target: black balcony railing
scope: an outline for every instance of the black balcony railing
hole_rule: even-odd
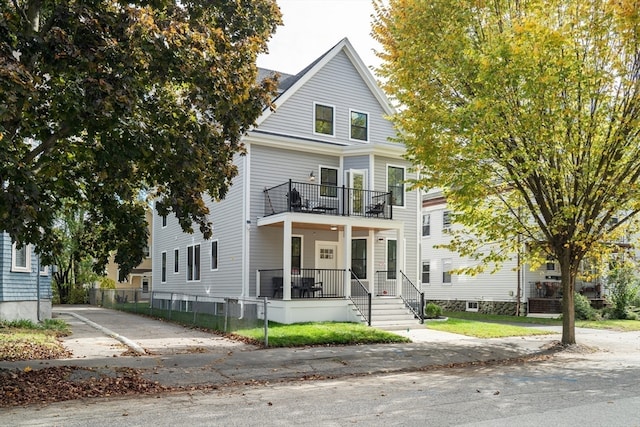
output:
[[[347,216],[355,216],[392,219],[391,192],[386,192],[356,189],[343,186],[335,186],[291,181],[274,187],[264,189],[265,201],[264,212],[266,216],[287,212],[300,212],[304,213]]]
[[[344,297],[344,274],[345,270],[335,269],[297,269],[291,272],[291,299],[308,298],[340,298]],[[284,294],[283,290],[284,278],[283,269],[271,269],[267,270],[260,270],[259,297],[266,297],[276,299],[282,299]]]

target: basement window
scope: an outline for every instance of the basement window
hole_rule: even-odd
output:
[[[466,311],[473,312],[478,312],[478,308],[479,306],[478,301],[467,301],[466,306]]]

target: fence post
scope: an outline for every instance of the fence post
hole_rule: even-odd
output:
[[[367,293],[368,303],[368,316],[367,314],[368,322],[368,326],[371,326],[372,305],[372,293],[370,292]]]
[[[224,329],[225,334],[227,331],[227,326],[228,310],[229,302],[228,298],[224,298],[225,304],[225,310]]]
[[[196,294],[193,308],[193,313],[194,311],[193,318],[193,322],[194,326],[196,325],[197,311],[197,307],[198,297]]]
[[[172,293],[171,292],[170,297],[169,308],[168,319],[171,319],[172,315],[173,297],[174,294]]]
[[[423,324],[424,322],[424,293],[420,293],[420,305],[419,309],[420,317],[419,315],[420,323]]]
[[[263,307],[264,317],[264,342],[265,348],[268,348],[268,320],[267,305],[268,299],[267,297],[263,297],[264,309]]]
[[[152,315],[153,315],[154,296],[155,291],[153,291],[151,292],[150,307],[149,314]]]

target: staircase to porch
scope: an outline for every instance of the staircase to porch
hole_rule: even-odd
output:
[[[372,299],[371,310],[371,326],[377,328],[387,330],[396,330],[419,327],[420,326],[419,319],[415,318],[414,314],[406,307],[403,301],[400,297],[380,297]]]

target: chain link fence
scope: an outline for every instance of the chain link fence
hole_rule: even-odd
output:
[[[167,292],[154,291],[143,295],[141,289],[91,289],[89,296],[90,304],[118,310],[161,318],[185,325],[194,326],[224,333],[233,333],[244,332],[268,346],[267,298],[227,298]]]

